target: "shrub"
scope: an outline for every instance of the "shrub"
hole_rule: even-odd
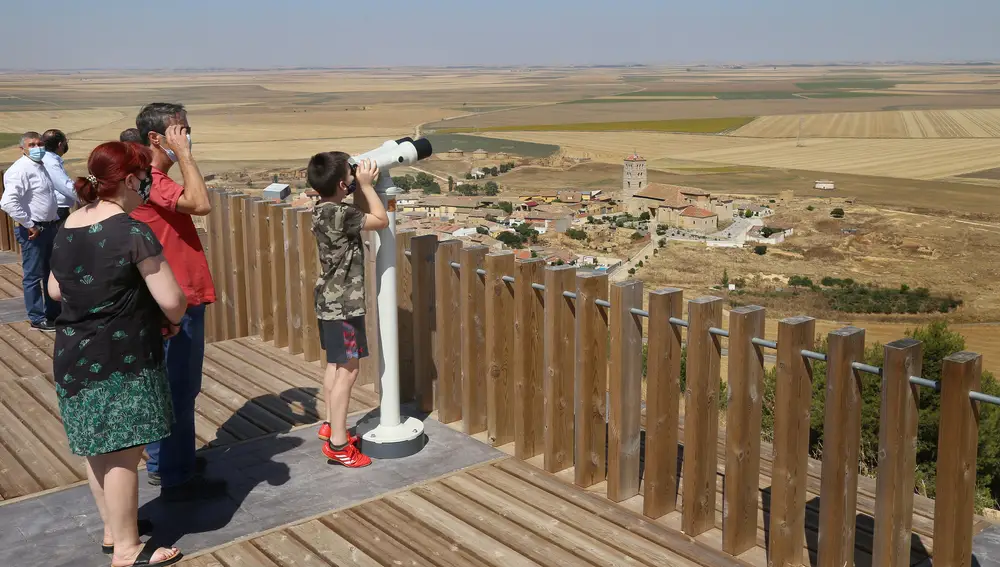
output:
[[[796,287],[806,287],[810,288],[813,287],[813,283],[811,279],[807,277],[794,275],[788,279],[788,285]]]
[[[983,506],[995,506],[994,501],[1000,494],[1000,408],[983,403],[981,407],[977,467],[977,511]],[[918,492],[932,498],[936,493],[935,489],[940,413],[940,394],[923,390],[919,396],[918,427],[915,480]],[[923,342],[922,378],[939,381],[943,359],[951,354],[965,349],[965,340],[959,333],[949,330],[945,321],[939,321],[905,334]],[[879,423],[881,395],[881,378],[875,375],[861,374],[862,417],[861,466],[872,474],[877,470]],[[826,378],[826,363],[813,362],[810,438],[811,450],[815,453],[822,447]],[[776,369],[765,372],[765,388],[762,413],[763,430],[767,439],[773,438]],[[866,348],[863,362],[875,366],[883,366],[884,347],[877,343]],[[994,396],[1000,394],[1000,386],[991,372],[983,372],[981,391]],[[827,345],[825,340],[816,350],[826,353]]]
[[[811,212],[815,210],[815,207],[811,205],[810,205],[806,207],[806,210]]]
[[[583,229],[577,229],[569,228],[566,232],[567,236],[575,240],[586,240],[587,234]]]
[[[765,238],[769,238],[769,237],[777,232],[779,232],[770,227],[765,226],[761,228],[761,235]]]
[[[842,218],[846,215],[845,214],[844,210],[841,208],[835,208],[830,213],[831,217],[836,218]]]
[[[665,238],[661,238],[658,242],[658,246],[661,248],[664,248],[666,244],[666,240]]]
[[[635,268],[631,268],[627,271],[630,276],[634,276],[636,272],[636,270]]]
[[[511,202],[501,201],[497,203],[497,207],[504,211],[507,215],[512,214],[513,210],[513,206]]]
[[[765,255],[767,250],[767,247],[763,245],[758,245],[754,247],[753,252],[758,255]]]
[[[686,386],[686,346],[681,347],[680,374],[680,392],[683,397]],[[727,389],[727,384],[724,380],[720,380],[718,402],[720,409],[726,409],[728,400]],[[642,376],[645,381],[647,378],[647,369],[648,345],[644,344],[642,352]]]
[[[640,214],[639,219],[641,221],[649,221],[651,217],[649,213],[648,212],[644,212]]]
[[[587,219],[588,224],[594,224],[595,219],[594,219],[593,215],[589,215],[588,214]]]
[[[643,238],[643,234],[637,231],[635,231],[631,236],[632,241],[633,240],[638,240]]]
[[[642,268],[644,265],[642,260],[640,260],[637,264],[636,266],[639,268]]]
[[[485,235],[489,234],[489,232],[487,228],[483,227],[477,227],[477,233]]]
[[[721,281],[721,285],[726,288],[728,288],[729,282],[728,270],[724,268],[724,272]]]

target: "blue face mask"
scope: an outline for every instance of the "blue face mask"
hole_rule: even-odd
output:
[[[168,157],[172,162],[176,162],[177,160],[176,154],[170,148],[163,148]],[[191,134],[187,134],[187,138],[189,145],[189,151],[193,147],[191,138]]]
[[[44,155],[45,155],[46,151],[44,147],[34,147],[29,149],[28,158],[36,162],[41,162]]]

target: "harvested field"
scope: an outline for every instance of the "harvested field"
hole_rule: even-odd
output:
[[[541,144],[497,138],[488,138],[458,134],[432,134],[427,136],[434,148],[436,154],[443,154],[453,148],[461,149],[466,152],[471,152],[479,149],[483,149],[490,153],[503,152],[517,156],[531,157],[536,158],[549,156],[559,151],[559,145]]]
[[[770,138],[792,138],[798,136],[800,120],[802,125],[802,138],[989,138],[1000,137],[1000,109],[970,109],[962,110],[905,111],[846,113],[798,116],[792,115],[761,117],[730,134],[734,136]]]
[[[0,132],[0,148],[2,148],[19,144],[20,134],[16,133]]]
[[[796,147],[794,140],[774,140],[739,137],[649,133],[505,132],[503,137],[539,143],[558,143],[568,154],[611,162],[619,162],[627,152],[637,151],[648,159],[669,158],[732,165],[740,165],[916,179],[936,179],[1000,166],[1000,139],[808,139],[803,147]]]
[[[546,132],[550,131],[571,132],[649,131],[658,132],[693,133],[721,133],[742,127],[752,121],[753,117],[727,117],[721,118],[649,121],[613,122],[603,122],[544,124],[491,128],[490,132],[519,131],[533,131]],[[478,130],[474,128],[451,128],[439,130],[443,133],[451,133],[472,132]]]

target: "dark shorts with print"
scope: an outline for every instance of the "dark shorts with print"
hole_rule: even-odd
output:
[[[338,364],[344,364],[353,358],[360,359],[368,356],[368,349],[365,325],[364,315],[346,320],[318,320],[321,347],[326,351],[327,363]]]

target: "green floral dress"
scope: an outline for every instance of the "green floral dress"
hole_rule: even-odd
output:
[[[162,333],[163,315],[144,282],[137,266],[143,260],[162,253],[162,246],[146,225],[122,213],[89,226],[73,228],[62,227],[56,235],[50,265],[62,295],[62,311],[55,323],[54,372],[59,404],[71,451],[76,455],[93,456],[158,441],[168,436],[172,415],[171,398],[165,369]]]

